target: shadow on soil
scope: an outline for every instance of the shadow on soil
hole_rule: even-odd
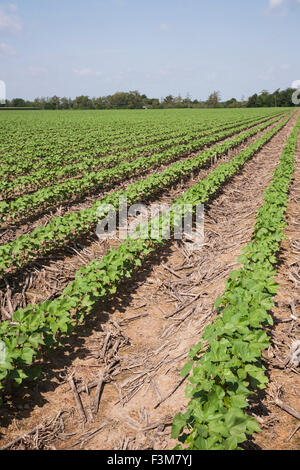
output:
[[[37,406],[41,407],[48,402],[43,395],[54,390],[65,381],[66,372],[76,358],[85,358],[91,351],[84,346],[86,338],[97,332],[103,332],[102,327],[112,316],[117,309],[120,312],[126,311],[126,307],[132,302],[134,292],[140,284],[144,282],[150,274],[153,267],[165,262],[171,253],[170,242],[150,256],[129,281],[123,281],[120,285],[117,294],[103,302],[99,302],[94,308],[90,315],[86,319],[85,324],[77,327],[71,337],[62,340],[62,347],[44,353],[40,363],[42,374],[40,378],[33,382],[24,382],[20,388],[15,388],[3,397],[3,404],[0,410],[0,426],[6,427],[14,421],[20,421],[30,416],[33,409]],[[0,433],[0,439],[6,436]]]
[[[4,403],[0,410],[0,426],[6,427],[14,421],[20,421],[30,416],[33,409],[37,406],[41,407],[47,403],[44,394],[55,390],[64,380],[67,370],[76,358],[84,358],[91,352],[84,347],[85,339],[95,332],[102,332],[102,325],[107,322],[116,310],[123,312],[133,299],[133,294],[139,284],[144,282],[149,275],[153,267],[165,262],[171,253],[171,241],[152,254],[136,272],[133,277],[122,282],[119,287],[116,295],[96,305],[91,313],[86,319],[84,325],[78,326],[70,338],[62,340],[62,347],[50,351],[44,354],[40,363],[42,374],[41,378],[34,382],[23,383],[21,387],[15,389],[4,397]],[[245,169],[245,165],[221,186],[206,206],[206,210],[209,210],[210,205],[222,194],[224,186],[227,185]],[[264,394],[263,392],[256,396],[258,410],[256,414],[260,416],[267,416],[270,412],[262,404]],[[260,450],[250,439],[243,444],[245,449]],[[0,434],[0,438],[5,438],[4,434]],[[254,411],[255,406],[253,401]]]

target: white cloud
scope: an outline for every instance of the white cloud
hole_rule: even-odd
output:
[[[12,56],[16,54],[16,50],[13,47],[6,43],[2,42],[0,44],[0,57],[8,56]]]
[[[98,72],[93,70],[90,68],[84,68],[80,69],[73,69],[73,73],[74,73],[79,76],[84,77],[98,77],[102,76],[102,72]]]
[[[283,5],[284,0],[269,0],[269,8],[272,9],[273,9],[281,5],[282,3]]]
[[[286,0],[269,0],[269,9],[272,10],[278,7],[279,7],[285,3],[286,3]],[[300,0],[293,0],[296,2],[294,3],[300,4]]]
[[[6,8],[0,6],[0,32],[20,32],[22,29],[22,24],[20,19],[18,15],[14,14],[16,10],[12,9],[16,6],[10,3],[10,7]]]
[[[159,31],[164,32],[169,32],[170,28],[169,27],[166,23],[161,23],[159,26]]]
[[[289,70],[291,68],[290,64],[283,64],[279,67],[283,70]]]
[[[11,11],[16,12],[18,9],[17,5],[12,3],[9,3],[7,6],[7,8]]]
[[[45,77],[48,73],[48,69],[44,67],[38,66],[29,66],[28,68],[29,74],[33,77],[37,78],[41,77]]]

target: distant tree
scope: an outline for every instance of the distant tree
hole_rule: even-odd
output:
[[[293,90],[289,87],[288,89],[280,91],[280,89],[275,90],[272,94],[265,90],[262,91],[259,95],[255,94],[248,99],[247,107],[289,107],[293,106],[292,99]]]
[[[259,95],[255,94],[251,96],[250,96],[248,100],[247,107],[251,108],[253,107],[257,107],[258,105],[258,96]]]
[[[70,98],[62,97],[60,100],[59,108],[62,109],[68,109],[72,108],[72,100]]]
[[[14,98],[13,100],[12,98],[11,105],[13,107],[25,107],[26,104],[24,99],[20,98]]]
[[[163,101],[163,105],[168,108],[174,107],[175,103],[175,99],[174,99],[173,95],[169,95],[165,97]]]
[[[143,99],[139,92],[136,90],[132,91],[131,90],[128,94],[128,99],[129,109],[141,109],[143,106]]]
[[[278,106],[280,94],[280,89],[276,89],[272,96],[273,96],[274,102],[273,100],[273,104],[276,108]]]
[[[173,102],[172,105],[170,100],[171,107],[172,106],[176,108],[181,108],[185,107],[184,101],[181,96],[180,93],[179,95],[173,98]],[[169,102],[167,105],[168,106]]]
[[[149,108],[159,108],[160,106],[160,102],[158,98],[149,98],[145,97],[147,98],[143,98],[143,106],[145,106]]]
[[[96,97],[94,104],[95,104],[95,108],[98,109],[106,109],[107,105],[107,100],[103,97],[98,97],[97,99]]]
[[[245,107],[247,107],[247,101],[244,95],[242,95],[240,102],[240,106],[244,108]]]
[[[231,98],[231,99],[225,102],[225,107],[232,108],[237,108],[239,105],[238,100],[237,102],[236,98]]]
[[[108,105],[107,101],[107,97],[105,96],[99,96],[99,98],[96,98],[95,103],[95,108],[98,109],[107,109]]]
[[[59,109],[60,105],[60,98],[58,96],[54,95],[54,96],[50,98],[49,103],[50,104],[52,109]]]
[[[138,90],[127,92],[117,92],[113,95],[106,97],[107,101],[107,107],[114,109],[140,109],[143,107],[144,101]]]
[[[258,105],[258,107],[268,107],[272,106],[272,97],[267,90],[262,90],[262,91],[258,97],[257,101]]]
[[[277,106],[283,107],[287,107],[294,106],[293,102],[292,101],[292,95],[295,90],[291,89],[293,88],[289,88],[287,89],[282,91],[278,93],[277,98]]]
[[[89,97],[89,96],[82,95],[77,97],[76,97],[73,103],[73,108],[76,109],[88,109],[92,108],[92,103]]]
[[[192,101],[189,93],[188,92],[186,96],[182,101],[183,107],[190,108],[192,107]]]
[[[206,102],[207,107],[213,108],[217,108],[219,106],[220,98],[220,92],[218,91],[214,91],[214,92],[210,94],[207,101]]]
[[[117,92],[112,95],[96,97],[91,98],[84,95],[79,96],[74,99],[64,97],[61,98],[55,95],[51,97],[43,97],[37,98],[33,101],[25,100],[21,98],[15,98],[10,101],[6,100],[4,107],[35,107],[45,109],[142,109],[143,107],[159,109],[168,108],[220,108],[227,107],[231,108],[242,107],[290,107],[295,105],[292,102],[292,95],[295,90],[289,88],[285,90],[278,89],[271,93],[264,89],[260,94],[256,93],[245,100],[244,95],[239,102],[235,97],[223,102],[220,101],[220,94],[217,90],[211,93],[206,101],[196,100],[191,100],[189,93],[184,99],[179,94],[176,98],[171,94],[161,98],[148,98],[146,94],[141,94],[136,90],[125,92]]]
[[[109,107],[112,108],[118,109],[127,108],[128,106],[128,100],[127,93],[123,92],[116,92],[115,94],[110,96],[108,100]]]
[[[38,98],[35,98],[33,102],[33,106],[35,107],[42,108],[44,107],[44,102],[43,104],[42,99]]]
[[[207,106],[206,101],[204,101],[200,100],[198,106],[196,107],[201,108],[206,108]]]

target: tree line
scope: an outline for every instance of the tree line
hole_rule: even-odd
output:
[[[271,94],[265,89],[261,93],[250,96],[247,100],[243,97],[239,100],[235,98],[225,101],[221,101],[220,93],[217,91],[212,92],[204,102],[196,99],[192,100],[189,95],[185,97],[169,95],[164,98],[148,98],[145,94],[141,94],[137,91],[121,92],[117,92],[112,95],[104,96],[96,98],[83,95],[79,96],[74,99],[63,97],[54,96],[37,98],[32,101],[16,98],[7,101],[2,107],[8,107],[23,108],[28,107],[48,110],[75,109],[153,109],[176,108],[230,108],[253,107],[289,107],[294,106],[292,99],[292,95],[295,90],[289,88],[285,90],[278,89]]]

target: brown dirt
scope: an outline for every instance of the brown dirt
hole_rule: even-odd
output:
[[[66,287],[69,282],[73,280],[76,272],[79,268],[91,261],[95,257],[100,258],[105,255],[109,248],[118,244],[112,241],[108,241],[104,243],[100,243],[95,234],[95,227],[90,232],[85,234],[74,242],[66,244],[63,249],[50,251],[44,258],[38,259],[18,272],[7,273],[4,281],[0,279],[0,311],[3,319],[8,319],[16,309],[20,307],[25,308],[28,303],[33,304],[55,298]],[[157,198],[152,198],[152,202],[156,204],[168,203],[199,180],[204,178],[221,163],[231,159],[262,135],[265,131],[259,133],[234,149],[230,150],[228,154],[219,159],[214,162],[209,162],[188,178],[166,190]],[[166,166],[155,171],[160,173]],[[284,128],[279,134],[284,133]]]
[[[284,143],[294,123],[294,119],[244,166],[243,170],[232,179],[205,209],[205,244],[199,252],[188,251],[188,244],[170,243],[147,262],[135,277],[121,286],[117,295],[104,305],[98,305],[86,322],[62,348],[44,359],[43,365],[45,376],[35,387],[29,385],[15,394],[13,402],[8,398],[0,430],[3,445],[47,420],[47,426],[13,446],[18,448],[91,449],[170,449],[176,444],[170,437],[170,424],[175,414],[184,409],[187,402],[184,393],[186,382],[180,384],[180,369],[191,346],[198,342],[205,325],[213,321],[215,314],[213,304],[218,294],[222,293],[226,278],[236,264],[237,257],[245,245],[250,241],[255,220],[255,214],[262,201],[264,191],[271,178],[271,173],[278,161]],[[87,417],[87,423],[83,427],[69,384],[70,375],[73,374]],[[95,385],[104,373],[104,384],[98,413],[92,413],[92,404],[95,397]],[[68,410],[61,417],[57,414],[62,410]],[[159,406],[155,406],[162,398],[167,398]],[[176,391],[167,397],[177,384]],[[55,416],[59,418],[50,423]]]
[[[145,178],[149,173],[159,173],[165,170],[170,164],[164,164],[152,171],[148,169],[146,172],[134,177],[109,185],[103,186],[100,191],[97,189],[83,195],[75,195],[66,201],[60,201],[59,205],[39,211],[30,216],[16,220],[11,223],[7,222],[2,223],[0,239],[1,244],[7,243],[14,240],[22,234],[27,234],[33,231],[34,227],[46,225],[50,221],[52,217],[59,217],[69,212],[76,212],[92,205],[92,203],[98,200],[113,191],[124,189],[130,184]],[[217,143],[207,146],[206,146],[197,152],[184,157],[179,158],[175,161],[182,161],[199,154],[215,145]],[[265,132],[271,128],[274,127],[286,117],[285,115],[277,122],[271,125],[262,132],[248,140],[250,142],[258,138]],[[245,130],[225,139],[221,142],[225,142],[245,132]],[[259,125],[248,127],[248,130],[260,126]]]
[[[285,404],[290,406],[300,413],[300,369],[289,363],[291,346],[293,342],[300,339],[300,244],[299,240],[300,224],[300,141],[299,139],[296,157],[296,169],[290,190],[289,203],[286,216],[288,226],[285,231],[286,240],[282,243],[278,273],[276,280],[281,287],[275,299],[276,307],[273,313],[276,326],[271,330],[272,338],[271,346],[266,354],[270,382],[266,394],[260,402],[260,412],[262,431],[255,438],[254,443],[263,449],[300,450],[300,427],[291,439],[290,437],[299,425],[299,421],[274,403],[274,398],[279,397]]]

